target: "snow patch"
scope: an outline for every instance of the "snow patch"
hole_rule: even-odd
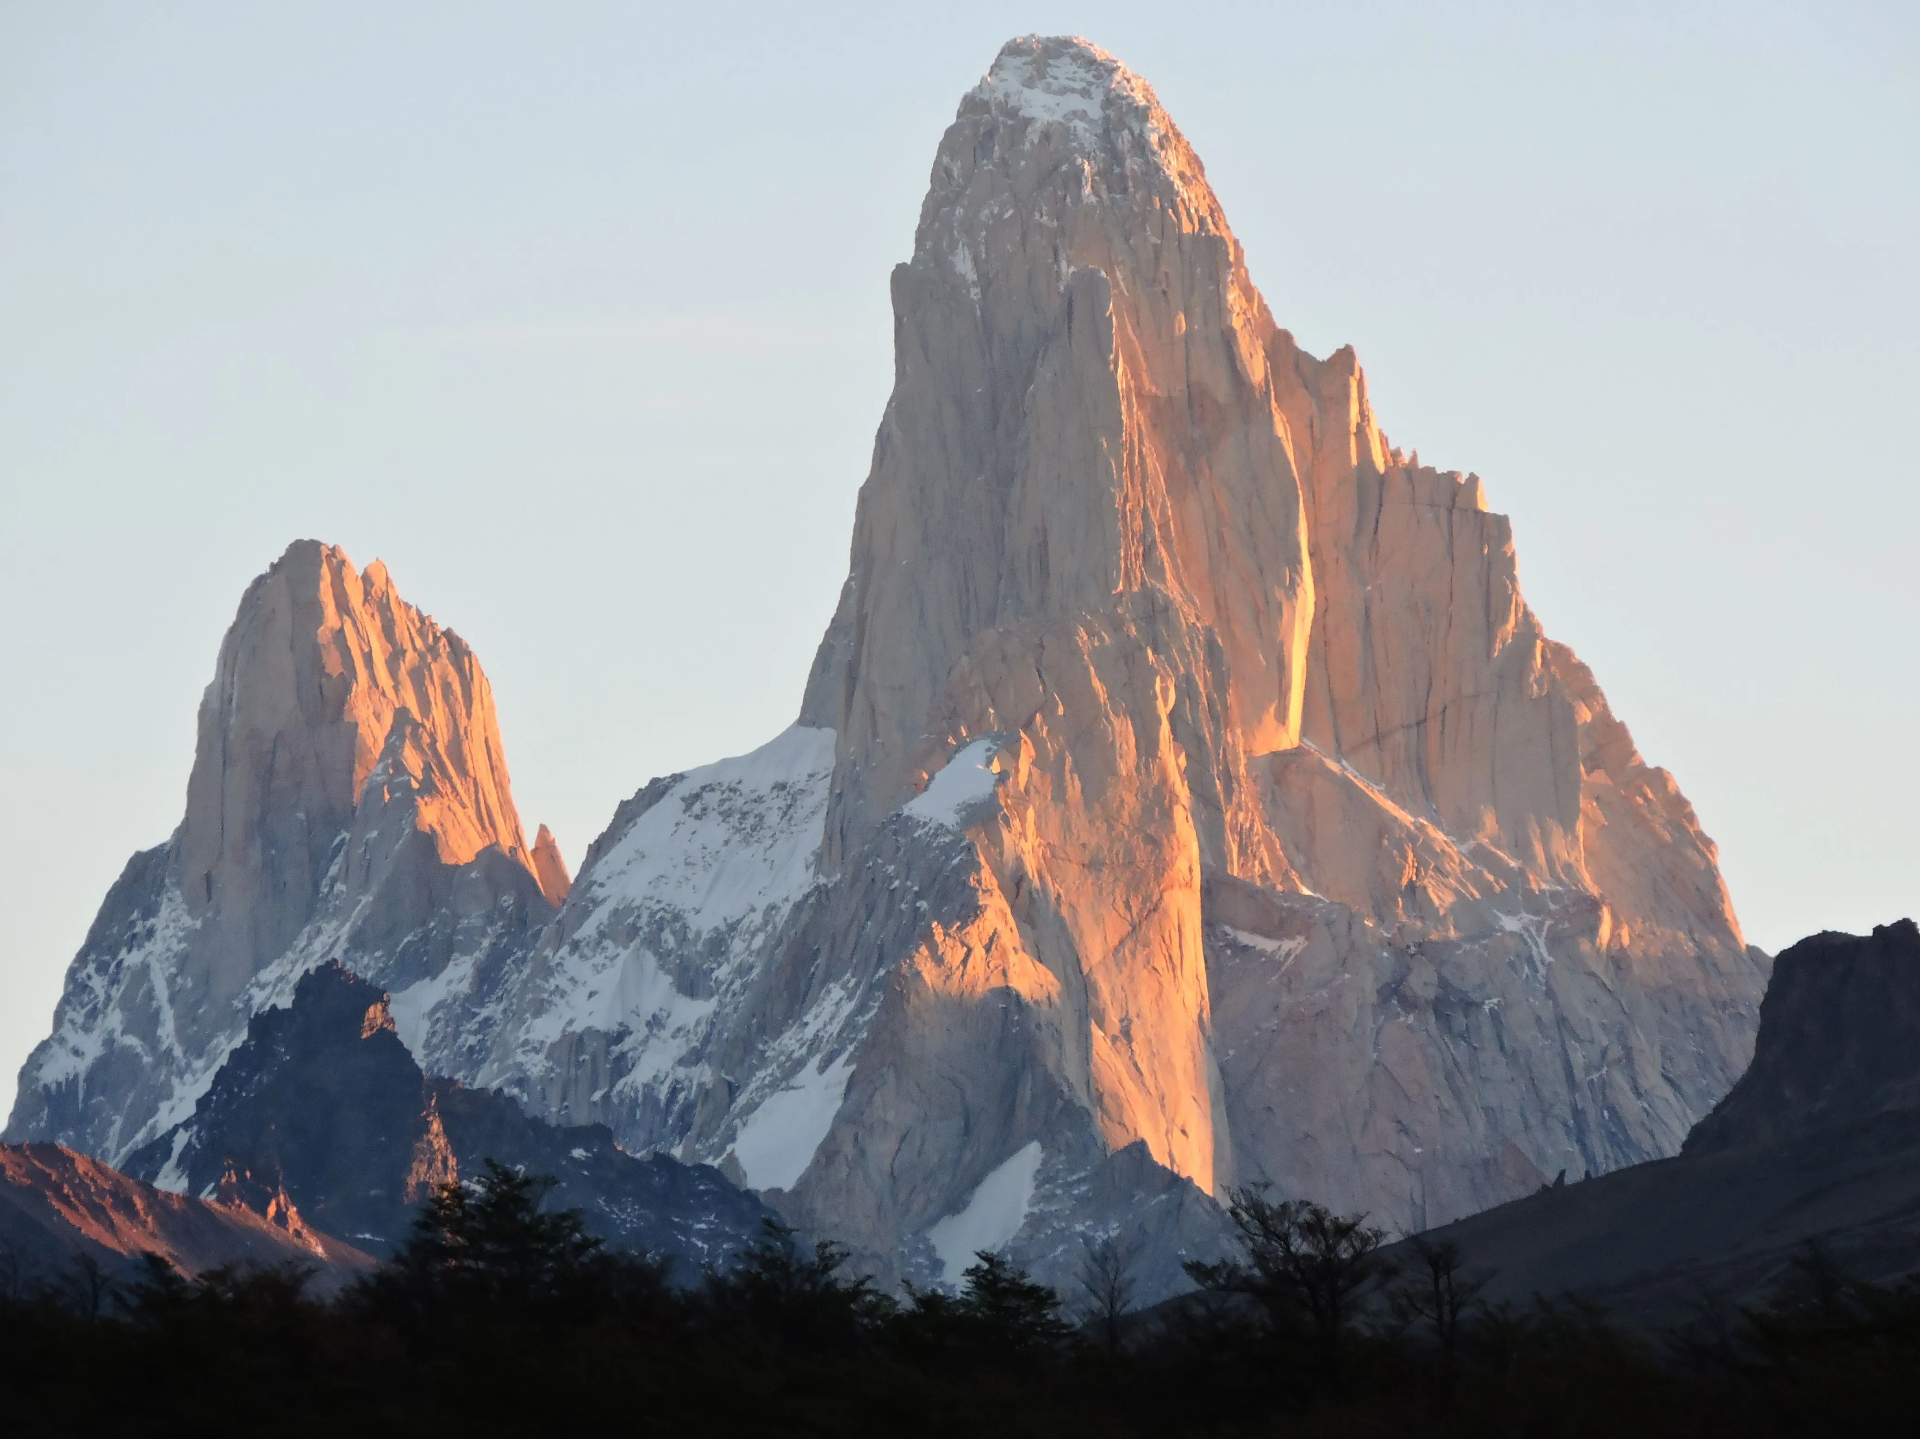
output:
[[[638,947],[630,950],[599,949],[586,955],[556,985],[555,1003],[526,1024],[522,1038],[544,1048],[565,1034],[591,1031],[612,1034],[624,1027],[645,1038],[683,1039],[714,1010],[716,999],[696,999],[682,993],[648,950]]]
[[[1029,1211],[1044,1150],[1037,1139],[1022,1148],[983,1178],[963,1209],[934,1223],[926,1232],[942,1264],[944,1282],[956,1288],[978,1251],[998,1252],[1017,1235]]]
[[[1237,944],[1280,960],[1283,966],[1297,956],[1306,946],[1306,939],[1302,937],[1283,939],[1274,939],[1230,926],[1222,925],[1222,930]]]
[[[1499,914],[1495,916],[1498,927],[1505,932],[1521,934],[1533,963],[1533,978],[1544,981],[1545,972],[1553,959],[1546,943],[1546,934],[1553,921],[1551,915]]]
[[[821,843],[834,758],[834,731],[795,725],[754,751],[687,772],[621,832],[605,855],[579,873],[563,916],[584,911],[585,917],[551,960],[540,999],[514,1037],[522,1061],[537,1071],[550,1045],[568,1032],[628,1033],[620,1051],[634,1062],[618,1083],[632,1093],[679,1067],[700,1044],[708,1020],[738,967],[819,881],[813,866]],[[646,936],[668,933],[682,953],[721,935],[712,952],[711,996],[697,999],[679,990]]]
[[[193,1134],[193,1128],[183,1125],[175,1131],[169,1157],[156,1176],[153,1182],[157,1189],[177,1193],[185,1193],[187,1183],[185,1173],[180,1163],[183,1153]]]
[[[389,995],[389,1008],[398,1036],[424,1069],[428,1062],[426,1044],[432,1014],[459,988],[464,989],[469,983],[478,956],[470,955],[457,958],[449,963],[436,975],[421,980]]]
[[[964,239],[956,237],[951,254],[953,268],[967,285],[970,297],[977,308],[982,297],[978,274],[970,249]]]
[[[1100,119],[1101,110],[1100,98],[1106,88],[1094,67],[1074,57],[1043,58],[1018,56],[1004,58],[996,64],[981,88],[989,98],[1001,100],[1016,111],[1034,120],[1068,122]]]
[[[191,919],[178,888],[168,881],[153,917],[144,923],[138,936],[109,959],[93,958],[84,972],[68,980],[69,994],[63,994],[56,1031],[38,1048],[28,1062],[32,1084],[45,1090],[88,1074],[110,1046],[133,1046],[150,1065],[180,1058],[171,1009],[166,998],[166,968],[175,963],[198,923]],[[124,1015],[130,972],[145,967],[159,1016],[128,1030]],[[159,1053],[136,1034],[141,1029],[150,1029]]]
[[[991,797],[1000,777],[990,766],[1001,742],[993,737],[974,741],[954,755],[932,779],[924,792],[903,806],[902,813],[952,828],[960,828],[960,815],[973,805]]]
[[[791,1188],[803,1174],[827,1134],[842,1102],[854,1065],[849,1054],[824,1070],[804,1070],[793,1084],[765,1099],[740,1129],[733,1148],[749,1187],[758,1190]]]
[[[1050,38],[1027,36],[1007,43],[972,95],[1033,121],[1065,125],[1075,140],[1091,141],[1097,134],[1111,97],[1121,101],[1121,113],[1149,111],[1157,105],[1149,86],[1108,52],[1080,37]]]

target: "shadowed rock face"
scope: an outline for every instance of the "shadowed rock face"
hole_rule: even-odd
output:
[[[1603,1170],[1672,1152],[1749,1056],[1766,958],[1744,946],[1708,841],[1670,775],[1645,763],[1583,664],[1545,636],[1519,593],[1510,528],[1476,477],[1426,468],[1385,440],[1351,350],[1315,360],[1273,321],[1194,154],[1144,81],[1084,40],[1027,38],[1007,45],[941,140],[911,259],[893,272],[897,373],[856,517],[849,574],[793,728],[754,754],[653,783],[620,810],[513,989],[480,1075],[551,1115],[606,1121],[625,1141],[715,1161],[772,1192],[788,1214],[852,1240],[875,1267],[932,1273],[928,1237],[1003,1197],[1011,1251],[1055,1276],[1077,1225],[1114,1227],[1162,1260],[1219,1242],[1193,1198],[1254,1180],[1416,1228],[1515,1196],[1562,1168]],[[1155,1185],[1113,1178],[1121,1154],[1147,1157]]]
[[[90,1256],[111,1270],[152,1252],[188,1276],[232,1264],[277,1265],[291,1262],[316,1270],[317,1287],[324,1293],[374,1265],[369,1255],[312,1229],[280,1194],[261,1213],[228,1200],[206,1201],[160,1190],[60,1145],[34,1143],[0,1146],[0,1244],[7,1252],[6,1281],[53,1283],[78,1254]]]
[[[190,1119],[129,1158],[129,1172],[190,1193],[222,1196],[264,1212],[280,1197],[296,1206],[307,1224],[383,1255],[407,1235],[413,1216],[439,1185],[483,1172],[486,1159],[559,1179],[548,1205],[580,1208],[591,1231],[621,1247],[676,1255],[687,1278],[756,1237],[767,1209],[709,1168],[690,1167],[663,1156],[640,1159],[620,1151],[604,1126],[556,1127],[527,1117],[511,1098],[423,1075],[396,1032],[385,993],[332,963],[301,978],[291,1004],[253,1017],[244,1042],[232,1052]]]
[[[1800,941],[1778,955],[1761,1011],[1761,1024],[1752,1063],[1736,1085],[1688,1137],[1683,1151],[1692,1155],[1785,1139],[1839,1122],[1868,1119],[1886,1110],[1920,1112],[1920,930],[1910,918],[1875,928],[1868,938],[1828,931]]]
[[[552,913],[542,888],[563,894],[565,874],[549,838],[544,875],[526,847],[510,791],[489,685],[474,655],[461,639],[400,599],[379,562],[360,575],[339,549],[304,540],[293,545],[244,595],[202,703],[185,819],[168,844],[134,857],[108,897],[69,973],[51,1035],[25,1064],[8,1138],[50,1138],[115,1161],[183,1118],[255,1011],[286,997],[301,973],[332,956],[345,955],[396,986],[440,979],[499,961]]]
[[[1724,1100],[1690,1133],[1679,1156],[1545,1191],[1440,1230],[1432,1238],[1459,1244],[1469,1268],[1493,1273],[1488,1297],[1526,1303],[1535,1293],[1582,1292],[1630,1323],[1654,1328],[1691,1321],[1704,1294],[1715,1294],[1724,1311],[1759,1298],[1809,1241],[1817,1243],[1844,1273],[1881,1283],[1920,1268],[1920,928],[1905,919],[1864,937],[1822,932],[1780,954],[1766,996],[1752,1065]]]

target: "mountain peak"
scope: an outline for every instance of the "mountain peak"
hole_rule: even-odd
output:
[[[251,1211],[297,1244],[315,1249],[327,1234],[349,1236],[379,1252],[405,1239],[416,1203],[492,1158],[526,1173],[553,1174],[561,1185],[553,1207],[583,1209],[590,1229],[618,1246],[679,1255],[691,1271],[745,1245],[768,1212],[710,1169],[695,1169],[664,1156],[639,1157],[622,1152],[605,1128],[557,1128],[527,1116],[506,1096],[427,1075],[395,1031],[387,992],[336,961],[311,970],[298,981],[287,1005],[257,1013],[188,1119],[128,1158],[128,1171],[169,1189],[214,1197],[233,1214]]]
[[[373,783],[402,777],[423,792],[415,823],[433,836],[444,863],[461,864],[493,844],[532,871],[511,793],[488,682],[470,646],[400,596],[382,562],[360,574],[342,548],[307,539],[295,542],[249,587],[223,642],[215,676],[201,707],[199,739],[182,835],[183,893],[195,916],[245,901],[243,873],[258,861],[260,826],[298,828],[267,848],[301,870],[291,892],[316,896],[330,858],[328,847]],[[257,937],[255,948],[276,949],[308,918],[298,905]]]
[[[990,738],[1004,771],[966,824],[996,935],[971,942],[1065,1036],[1055,1072],[1113,1154],[1141,1141],[1154,1161],[1211,1193],[1253,1178],[1412,1224],[1498,1200],[1567,1164],[1597,1169],[1671,1150],[1745,1060],[1760,976],[1741,942],[1710,847],[1673,783],[1647,769],[1584,666],[1543,634],[1519,591],[1510,526],[1468,476],[1426,468],[1385,443],[1353,351],[1316,360],[1273,322],[1195,153],[1145,82],[1084,39],[1023,37],[1002,49],[939,143],[911,261],[893,272],[897,376],[858,503],[848,582],[811,674],[801,722],[836,735],[820,872],[850,886],[890,853],[917,797]],[[852,1155],[883,1150],[907,1104],[864,1094],[857,1080],[803,1190],[822,1215],[875,1207]],[[1547,1003],[1578,1025],[1580,1053],[1660,1053],[1662,1063],[1569,1084],[1568,1052],[1530,1037]],[[1005,1102],[990,1086],[1032,1060],[984,1042],[966,1067],[982,1114]],[[971,959],[942,939],[919,966],[931,994],[971,995]],[[1338,983],[1381,999],[1346,1012],[1342,1037],[1305,1018],[1306,993]],[[1607,980],[1624,954],[1662,986],[1658,1016]],[[1394,975],[1407,946],[1432,946],[1434,981],[1412,992]],[[976,1183],[1037,1131],[1012,1130],[968,1159]],[[1450,985],[1473,994],[1478,1038],[1449,1028]],[[884,1067],[901,1073],[917,1036],[893,1036]],[[962,1065],[943,1050],[932,1094]],[[1496,1075],[1482,1055],[1526,1055]]]
[[[1137,120],[1161,111],[1152,88],[1110,53],[1083,37],[1026,35],[1006,42],[985,77],[969,95],[1030,120],[1062,123],[1079,138],[1090,139],[1112,119]]]
[[[978,252],[987,232],[1008,224],[1058,226],[1062,207],[1116,208],[1129,217],[1129,228],[1149,223],[1155,211],[1174,220],[1174,232],[1228,235],[1223,213],[1205,178],[1204,167],[1148,83],[1108,52],[1084,38],[1028,35],[1007,42],[977,86],[965,94],[938,154],[916,245],[917,259],[933,252],[969,270],[965,250],[973,249],[973,263],[991,263]]]
[[[250,584],[222,641],[213,680],[203,696],[184,819],[169,844],[136,859],[108,899],[76,963],[51,1036],[28,1061],[9,1135],[60,1140],[115,1159],[176,1120],[244,1029],[249,1014],[332,954],[385,955],[377,977],[416,983],[460,955],[542,923],[551,912],[514,806],[489,680],[464,640],[401,598],[380,562],[359,573],[342,548],[302,538]],[[458,888],[462,915],[488,918],[465,926],[444,909]],[[122,990],[103,977],[127,972],[144,976]],[[129,1071],[142,1076],[131,1089],[113,1087]]]

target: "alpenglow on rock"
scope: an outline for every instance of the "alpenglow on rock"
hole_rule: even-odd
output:
[[[494,830],[495,847],[437,855],[438,890],[370,930],[356,837],[376,824],[354,766],[333,809],[316,810],[289,780],[258,788],[257,826],[294,825],[298,903],[214,941],[183,938],[234,881],[182,837],[129,869],[73,973],[55,1036],[31,1061],[14,1127],[117,1155],[181,1119],[252,1013],[335,953],[392,995],[397,1030],[428,1071],[512,1094],[542,1119],[608,1125],[625,1149],[715,1164],[883,1277],[952,1278],[976,1248],[1003,1249],[1055,1282],[1071,1274],[1090,1228],[1138,1252],[1143,1299],[1179,1283],[1179,1258],[1219,1252],[1225,1188],[1259,1181],[1403,1228],[1439,1223],[1572,1174],[1669,1154],[1738,1076],[1750,1052],[1767,961],[1744,945],[1709,843],[1670,776],[1645,764],[1584,665],[1544,636],[1519,594],[1510,530],[1475,478],[1419,466],[1380,433],[1352,351],[1315,360],[1271,319],[1195,155],[1145,83],[1085,40],[1024,38],[1005,47],[940,144],[911,259],[893,272],[897,374],[857,513],[849,574],[794,725],[752,754],[654,781],[621,806],[566,890],[556,848]],[[194,1037],[149,1041],[180,1009],[176,974],[195,984]]]
[[[550,918],[567,882],[550,835],[543,856],[528,852],[514,806],[488,682],[467,644],[400,599],[381,563],[359,574],[339,549],[301,540],[250,586],[221,647],[214,679],[202,701],[185,818],[166,844],[134,856],[109,894],[69,972],[51,1033],[24,1065],[7,1139],[51,1139],[115,1163],[185,1118],[257,1011],[287,1002],[302,973],[336,957],[394,991],[424,1064],[445,1069],[439,1048],[460,1046],[462,981],[498,966]]]
[[[803,1222],[854,1241],[869,1262],[938,1274],[956,1232],[1058,1273],[1083,1223],[1126,1230],[1170,1284],[1178,1249],[1214,1242],[1209,1194],[1260,1180],[1404,1227],[1440,1222],[1527,1191],[1562,1169],[1599,1171],[1670,1152],[1738,1075],[1751,1048],[1766,959],[1744,945],[1709,843],[1670,776],[1644,762],[1583,664],[1545,636],[1519,594],[1509,522],[1488,510],[1479,478],[1425,468],[1387,443],[1351,350],[1317,361],[1273,323],[1195,155],[1145,83],[1084,40],[1023,38],[1005,47],[940,144],[911,259],[893,272],[897,375],[858,508],[849,575],[794,728],[752,755],[653,783],[620,810],[516,987],[479,1082],[508,1086],[537,1111],[733,1168]]]

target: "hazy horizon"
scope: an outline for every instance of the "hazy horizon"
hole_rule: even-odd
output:
[[[1003,40],[1026,31],[1086,33],[1150,81],[1199,153],[1275,317],[1317,355],[1354,343],[1391,442],[1485,479],[1491,507],[1513,518],[1523,588],[1549,633],[1587,661],[1648,760],[1672,770],[1715,841],[1748,939],[1772,951],[1818,928],[1864,929],[1915,910],[1920,780],[1905,744],[1920,711],[1910,652],[1920,573],[1909,552],[1920,500],[1879,439],[1902,443],[1920,372],[1919,22],[1897,7],[1650,7],[1559,17],[1518,7],[1319,9],[986,4],[930,21],[873,8],[702,10],[480,6],[456,10],[0,8],[0,585],[16,624],[0,786],[7,817],[0,914],[0,1089],[46,1031],[68,961],[128,856],[164,841],[181,816],[199,698],[245,584],[300,536],[388,563],[400,594],[470,640],[492,680],[522,822],[551,825],[571,866],[622,801],[652,777],[752,748],[788,724],[845,571],[854,500],[892,378],[888,270],[906,256],[938,137]]]

